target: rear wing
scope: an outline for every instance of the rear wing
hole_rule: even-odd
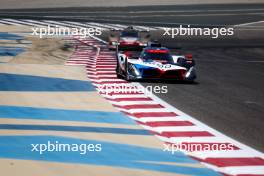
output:
[[[121,54],[127,55],[125,56],[129,59],[138,59],[141,53],[141,51],[127,51],[119,50],[118,45],[116,49],[116,54],[117,56]]]

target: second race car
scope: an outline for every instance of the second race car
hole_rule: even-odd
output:
[[[118,45],[119,50],[140,50],[147,45],[147,42],[149,42],[150,36],[149,32],[147,31],[141,31],[137,30],[132,27],[128,27],[122,31],[114,30],[110,31],[110,34],[108,40],[108,46],[110,50],[116,49]]]
[[[117,63],[116,72],[119,78],[123,78],[129,81],[147,79],[168,79],[188,81],[194,81],[196,78],[195,63],[190,54],[186,55],[171,55],[168,48],[162,47],[156,44],[152,44],[144,48],[141,52],[131,51],[121,51],[117,52]]]

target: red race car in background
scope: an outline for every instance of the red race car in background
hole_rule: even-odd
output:
[[[108,46],[110,50],[114,50],[118,47],[119,50],[140,50],[145,47],[147,46],[147,44],[150,40],[150,35],[148,31],[139,31],[135,29],[132,27],[128,27],[122,31],[116,30],[112,30],[110,31],[109,40],[108,38],[109,43]]]

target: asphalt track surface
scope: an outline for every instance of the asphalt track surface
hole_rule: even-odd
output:
[[[155,37],[162,40],[164,45],[172,48],[179,43],[183,45],[181,52],[193,53],[197,63],[198,80],[196,84],[184,84],[176,82],[161,82],[143,83],[143,85],[168,85],[168,93],[157,95],[172,105],[212,127],[235,139],[263,152],[264,150],[264,140],[263,136],[264,132],[264,93],[263,89],[264,85],[264,53],[263,46],[264,40],[260,38],[263,33],[263,28],[250,28],[248,32],[255,34],[255,38],[247,38],[243,40],[244,45],[238,45],[240,40],[227,39],[220,45],[216,42],[210,40],[202,41],[199,46],[199,40],[192,44],[192,39],[185,41],[182,40],[178,41]],[[64,20],[81,21],[91,21],[101,23],[105,22],[109,23],[130,24],[160,26],[176,26],[183,23],[201,26],[211,26],[232,25],[263,20],[264,9],[264,5],[258,4],[253,5],[212,5],[180,6],[136,7],[100,8],[73,8],[25,10],[0,10],[0,17],[16,18]],[[173,52],[178,52],[180,49],[173,49]]]
[[[164,94],[158,94],[156,95],[170,104],[221,132],[260,151],[264,152],[264,140],[263,136],[264,130],[263,128],[264,124],[263,118],[264,108],[264,93],[263,89],[264,85],[264,45],[263,39],[246,40],[228,39],[214,43],[212,40],[203,40],[199,46],[199,40],[193,39],[193,45],[190,41],[178,40],[166,39],[161,40],[163,45],[168,46],[174,54],[183,54],[192,53],[196,63],[198,78],[194,84],[188,84],[180,82],[156,81],[152,82],[146,81],[141,82],[145,86],[168,86],[168,93]],[[156,40],[157,35],[153,36]],[[261,33],[255,34],[260,35]]]
[[[233,138],[257,149],[263,151],[264,141],[263,137],[264,129],[263,115],[264,111],[264,94],[263,90],[264,84],[264,76],[263,71],[264,69],[263,48],[211,48],[209,49],[190,49],[189,52],[194,54],[197,64],[197,70],[198,78],[196,84],[185,84],[174,82],[148,83],[144,83],[144,85],[160,85],[160,86],[164,85],[168,86],[168,94],[159,94],[158,96],[167,102],[199,120]]]
[[[104,23],[103,22],[135,25],[133,24],[141,25],[164,26],[176,26],[180,24],[189,24],[207,26],[211,26],[228,25],[244,23],[255,21],[263,20],[264,8],[264,4],[225,4],[217,5],[192,5],[148,6],[120,7],[92,7],[50,8],[28,9],[13,9],[0,10],[0,18],[18,18],[41,19],[85,21],[90,21]]]
[[[0,5],[1,3],[0,9],[11,9],[15,8],[19,9],[28,8],[46,8],[73,7],[118,7],[137,6],[141,6],[154,5],[158,6],[163,5],[184,5],[205,4],[231,4],[235,3],[246,4],[252,4],[261,3],[264,1],[260,0],[220,0],[222,1],[216,0],[190,0],[186,1],[182,0],[143,0],[145,1],[139,0],[121,0],[123,1],[117,0],[74,0],[76,1],[68,0],[61,0],[57,1],[51,0],[23,0],[22,4],[20,0],[14,0],[10,1],[0,0]]]

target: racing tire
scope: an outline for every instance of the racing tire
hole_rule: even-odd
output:
[[[129,74],[128,67],[128,63],[126,58],[125,65],[125,80],[127,81],[131,81]]]
[[[117,63],[116,70],[116,74],[118,79],[123,79],[123,76],[119,73],[121,73],[121,70],[119,66],[119,63]]]

